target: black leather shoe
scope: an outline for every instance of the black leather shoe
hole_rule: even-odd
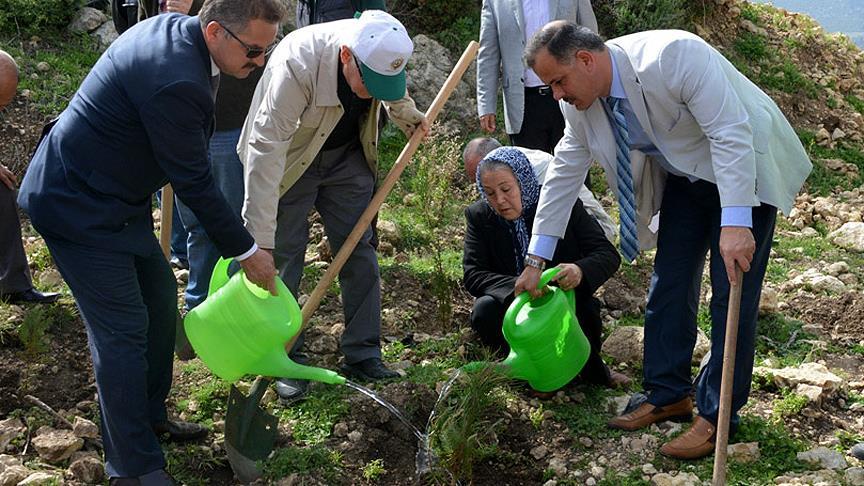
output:
[[[309,384],[308,380],[301,380],[284,378],[276,381],[275,385],[275,389],[282,405],[289,405],[300,400],[306,396]]]
[[[44,293],[34,289],[35,288],[31,288],[21,292],[0,295],[0,300],[12,304],[28,303],[41,304],[52,303],[58,300],[60,294],[58,293],[48,292]]]
[[[380,358],[370,358],[353,364],[343,364],[341,368],[342,372],[352,378],[367,381],[375,381],[398,377],[398,373],[386,367]]]
[[[171,442],[179,442],[195,440],[203,438],[207,436],[209,432],[206,428],[198,424],[189,422],[185,422],[177,420],[167,420],[167,421],[155,424],[152,427],[157,436]]]

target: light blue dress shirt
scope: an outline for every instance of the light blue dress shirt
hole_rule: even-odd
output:
[[[692,182],[699,180],[695,176],[682,173],[670,164],[666,158],[652,142],[636,117],[620,79],[617,67],[613,57],[611,61],[612,71],[612,82],[609,96],[621,99],[619,105],[624,114],[627,121],[628,134],[630,138],[630,149],[641,151],[659,163],[664,170],[673,175],[685,177]],[[721,208],[721,227],[727,226],[752,228],[752,208],[747,206],[731,206]],[[550,235],[534,234],[531,240],[527,253],[540,257],[546,260],[551,260],[554,254],[558,238]]]

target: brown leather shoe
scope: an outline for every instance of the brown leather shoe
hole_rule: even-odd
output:
[[[690,428],[685,432],[671,441],[663,445],[659,451],[666,456],[679,459],[696,459],[704,457],[712,453],[715,448],[716,427],[707,420],[698,415]]]
[[[632,380],[631,378],[624,374],[619,372],[610,370],[610,374],[608,387],[614,389],[625,389],[631,384]]]
[[[611,428],[632,431],[645,427],[653,423],[665,420],[670,420],[680,422],[688,421],[692,419],[692,413],[693,405],[689,396],[681,400],[672,404],[661,406],[655,406],[647,402],[642,404],[635,410],[629,413],[617,417],[609,421],[607,425]]]

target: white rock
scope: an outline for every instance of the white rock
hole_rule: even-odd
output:
[[[349,425],[343,422],[339,422],[334,425],[333,434],[336,437],[346,437],[349,432]]]
[[[388,242],[396,246],[400,240],[401,235],[397,225],[394,222],[385,220],[379,218],[376,227],[380,240]]]
[[[657,486],[700,486],[702,483],[696,475],[692,473],[688,473],[680,472],[677,476],[673,476],[667,473],[661,473],[656,475],[651,478],[651,484]]]
[[[728,456],[729,460],[744,463],[756,462],[761,456],[758,442],[750,442],[748,443],[740,443],[730,444],[727,446]]]
[[[641,364],[643,355],[644,329],[638,326],[622,326],[615,329],[602,345],[602,352],[608,355],[617,362],[622,362],[632,364]]]
[[[105,22],[95,31],[91,35],[96,38],[101,48],[107,48],[119,36],[112,22]]]
[[[0,475],[0,486],[16,486],[21,481],[28,477],[33,472],[22,465],[14,465],[6,468]]]
[[[809,403],[817,407],[821,406],[823,395],[823,389],[817,386],[804,383],[799,383],[795,389],[796,394],[806,397]]]
[[[641,469],[644,474],[649,475],[653,475],[657,473],[656,467],[652,464],[651,463],[647,463],[643,465],[642,465]]]
[[[535,447],[530,450],[530,454],[534,459],[539,460],[546,456],[548,452],[548,447],[541,445]]]
[[[831,136],[827,129],[823,127],[819,129],[815,135],[816,142],[821,144],[825,142],[830,141]]]
[[[10,442],[22,434],[26,431],[26,427],[20,419],[16,418],[8,418],[8,419],[0,421],[0,452],[4,451]]]
[[[629,396],[624,395],[620,396],[616,396],[607,398],[607,411],[612,414],[616,416],[621,415],[626,408],[630,400]]]
[[[844,261],[838,261],[833,263],[832,263],[826,268],[826,272],[830,275],[834,276],[838,276],[842,274],[850,272],[848,263]]]
[[[75,16],[67,28],[68,31],[72,33],[85,33],[93,31],[108,20],[107,16],[99,10],[91,7],[84,7],[76,12]]]
[[[559,456],[556,456],[550,459],[548,467],[554,472],[556,476],[560,477],[564,477],[568,473],[566,465],[567,461],[563,458]]]
[[[844,473],[844,478],[847,484],[851,486],[864,486],[864,468],[858,467],[854,467],[847,469]]]
[[[41,458],[52,464],[58,463],[67,459],[75,452],[81,449],[84,443],[83,439],[75,436],[72,431],[64,430],[51,430],[33,438],[32,443]]]
[[[807,288],[819,291],[825,291],[837,293],[843,293],[846,289],[845,284],[837,278],[829,275],[824,275],[814,268],[810,268],[801,274],[793,278],[782,286],[786,290],[790,290],[800,288]]]
[[[846,133],[841,129],[838,127],[836,128],[835,128],[831,135],[832,140],[838,140],[843,138],[846,137]]]
[[[99,427],[96,424],[89,420],[76,416],[73,425],[73,432],[77,437],[94,439],[99,437],[100,433]]]
[[[818,466],[823,468],[835,470],[840,470],[847,467],[847,463],[842,454],[836,451],[821,446],[809,451],[796,453],[799,461],[812,465]]]
[[[105,475],[104,466],[99,459],[92,457],[83,457],[71,463],[69,467],[69,472],[78,480],[87,484],[96,484],[101,483]]]
[[[6,454],[0,454],[0,473],[4,472],[5,468],[16,466],[23,466],[22,460],[18,457]]]
[[[801,383],[817,386],[826,394],[834,393],[842,384],[842,379],[827,369],[822,363],[809,363],[804,363],[797,367],[789,367],[781,369],[773,369],[761,367],[754,368],[754,374],[766,375],[769,374],[773,376],[775,384],[780,388],[785,387],[794,389]]]
[[[839,484],[837,474],[833,471],[825,469],[819,471],[799,473],[787,473],[774,479],[774,483],[778,486],[807,485],[832,486]]]
[[[864,252],[864,222],[848,222],[843,224],[840,228],[829,233],[828,237],[834,244],[848,250],[859,252]]]
[[[34,472],[18,483],[17,486],[55,486],[60,484],[61,478],[54,474],[39,471],[41,472]]]
[[[777,290],[769,286],[765,286],[762,288],[759,306],[759,315],[766,315],[775,313],[778,311],[779,301],[779,296]]]
[[[360,441],[362,439],[363,435],[360,431],[355,430],[355,431],[348,432],[347,437],[350,441],[355,443]]]

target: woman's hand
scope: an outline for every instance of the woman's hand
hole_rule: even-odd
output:
[[[581,283],[583,274],[581,269],[578,265],[570,263],[559,264],[557,268],[561,269],[557,275],[553,279],[563,291],[570,290],[578,287]]]

